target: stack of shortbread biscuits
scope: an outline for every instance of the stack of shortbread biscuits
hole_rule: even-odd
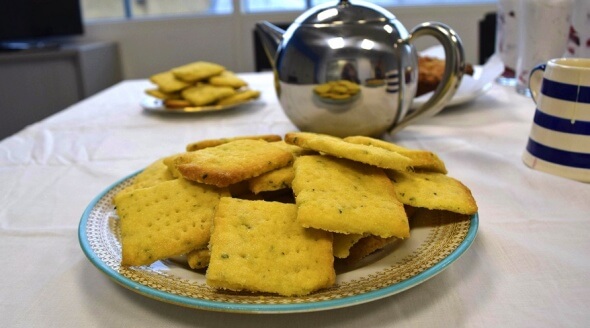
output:
[[[190,107],[217,106],[225,106],[238,104],[260,97],[260,92],[256,90],[252,90],[247,88],[248,83],[221,65],[214,63],[203,61],[199,61],[176,67],[170,70],[152,75],[149,80],[157,86],[144,91],[149,95],[163,100],[165,106],[170,109]]]
[[[410,237],[410,210],[418,208],[443,211],[463,216],[477,213],[477,205],[469,189],[457,180],[449,176],[442,160],[430,151],[409,149],[377,139],[359,136],[340,138],[315,133],[293,132],[282,137],[278,135],[243,136],[197,141],[186,146],[186,151],[156,161],[136,176],[130,185],[114,196],[114,202],[119,218],[123,266],[148,265],[159,260],[185,255],[190,268],[205,270],[207,284],[214,288],[236,291],[274,293],[287,296],[304,295],[332,286],[336,280],[335,261],[357,261],[397,240]]]

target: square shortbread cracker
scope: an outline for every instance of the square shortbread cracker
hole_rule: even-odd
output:
[[[158,89],[164,92],[169,93],[173,93],[178,92],[190,86],[190,84],[186,82],[176,79],[172,72],[168,71],[152,75],[150,78],[150,81],[158,86]]]
[[[187,179],[220,187],[225,187],[288,165],[292,163],[293,159],[291,152],[275,147],[271,143],[261,140],[254,140],[244,139],[232,141],[215,147],[210,147],[176,156],[171,160],[182,175]]]
[[[403,206],[397,199],[393,185],[382,169],[349,160],[319,155],[297,157],[294,164],[295,176],[292,185],[298,208],[298,221],[304,226],[340,233],[371,234],[386,238],[393,236],[400,238],[409,238],[409,229],[408,220]]]
[[[443,161],[434,153],[430,151],[406,148],[386,141],[364,136],[352,136],[344,138],[344,141],[357,144],[368,145],[378,147],[399,153],[400,154],[407,157],[411,160],[410,166],[414,169],[418,170],[427,170],[446,174],[447,170]]]
[[[175,178],[164,163],[163,158],[154,162],[147,167],[141,172],[136,175],[133,179],[133,183],[118,193],[115,197],[125,192],[126,192],[138,189],[150,187],[165,181],[173,180]]]
[[[204,80],[217,75],[221,74],[225,69],[225,67],[221,65],[215,63],[203,61],[197,61],[177,67],[171,69],[172,74],[178,79],[191,83]]]
[[[214,219],[214,228],[210,242],[211,258],[206,274],[207,284],[213,287],[237,291],[246,290],[250,291],[275,293],[286,296],[305,295],[322,288],[332,286],[335,280],[335,273],[333,265],[332,234],[321,230],[303,228],[296,220],[297,209],[295,205],[273,202],[242,200],[231,198],[222,198]]]
[[[201,106],[210,105],[216,102],[221,99],[235,95],[236,91],[230,87],[218,87],[204,84],[200,84],[195,86],[189,87],[181,91],[181,94],[184,99],[188,101],[194,106]]]
[[[305,132],[293,132],[285,135],[284,139],[286,143],[296,145],[306,149],[313,150],[340,158],[344,158],[382,168],[398,170],[404,171],[409,169],[411,163],[410,159],[396,152],[381,148],[372,146],[347,142],[340,138],[329,135]]]
[[[388,171],[387,173],[393,182],[398,199],[404,204],[416,207],[440,210],[445,210],[461,214],[473,214],[477,212],[478,208],[475,200],[469,188],[459,181],[444,174],[432,172],[404,172]]]
[[[177,179],[163,182],[152,187],[139,189],[124,193],[119,197],[115,197],[116,210],[120,218],[120,224],[122,251],[122,265],[129,266],[150,264],[158,260],[184,254],[195,249],[205,247],[209,240],[212,221],[219,199],[227,193],[219,188],[195,183],[182,179]]]
[[[210,147],[213,147],[233,141],[238,140],[248,139],[257,140],[264,140],[269,142],[280,141],[283,139],[280,135],[272,134],[266,134],[264,135],[245,135],[233,137],[220,138],[214,139],[207,139],[194,142],[191,143],[186,146],[186,152],[194,151]]]

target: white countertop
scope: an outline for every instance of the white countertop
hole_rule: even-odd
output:
[[[479,231],[471,248],[444,271],[427,281],[401,293],[376,301],[335,310],[293,314],[263,315],[224,313],[185,308],[144,297],[118,285],[92,265],[81,250],[77,231],[82,213],[93,198],[113,183],[161,157],[183,151],[186,144],[200,139],[268,133],[284,134],[295,129],[280,109],[273,88],[272,74],[242,74],[253,89],[263,90],[262,98],[248,107],[223,112],[191,115],[158,115],[143,111],[139,103],[148,84],[146,80],[124,81],[49,118],[35,124],[0,142],[0,232],[0,321],[4,327],[161,327],[166,326],[183,327],[355,327],[582,327],[590,323],[590,286],[586,282],[590,275],[590,185],[531,170],[521,160],[535,108],[531,99],[519,95],[511,88],[494,85],[490,91],[468,104],[446,109],[435,117],[409,127],[393,137],[392,141],[411,148],[424,148],[436,152],[445,162],[450,175],[460,180],[471,189],[479,207]]]

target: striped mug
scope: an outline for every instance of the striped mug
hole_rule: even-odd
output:
[[[531,71],[529,82],[532,97],[536,104],[536,109],[528,142],[523,157],[524,163],[531,168],[559,176],[590,183],[590,58],[558,58],[537,66]]]

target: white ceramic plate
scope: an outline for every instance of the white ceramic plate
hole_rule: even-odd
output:
[[[222,111],[234,108],[248,104],[253,102],[258,99],[253,99],[238,103],[229,105],[196,106],[176,108],[169,108],[164,105],[164,100],[149,96],[145,96],[141,101],[141,105],[143,109],[149,112],[178,114],[183,113],[200,113],[209,112]]]
[[[478,80],[482,73],[483,67],[475,64],[474,68],[474,72],[473,76],[464,76],[459,87],[454,95],[444,108],[469,103],[488,91],[493,85],[493,81],[482,83]],[[417,108],[423,105],[434,93],[430,92],[414,99],[412,104],[412,108]]]
[[[456,92],[445,108],[465,104],[474,100],[491,89],[496,78],[501,75],[504,70],[504,64],[497,55],[493,55],[482,65],[473,65],[474,71],[473,75],[464,75],[460,84]],[[420,55],[438,58],[444,58],[444,51],[442,46],[435,46],[422,51]],[[414,99],[411,108],[415,109],[423,105],[432,95],[432,93],[428,93]]]
[[[438,274],[461,256],[473,242],[478,228],[478,214],[460,219],[441,216],[424,215],[412,218],[411,237],[393,244],[386,249],[363,260],[362,265],[337,271],[337,281],[335,286],[301,297],[290,297],[217,291],[206,285],[204,271],[192,271],[180,263],[172,261],[158,261],[149,266],[120,267],[121,253],[118,218],[111,200],[116,193],[132,182],[133,174],[112,185],[94,199],[83,213],[79,227],[79,240],[84,253],[96,267],[116,282],[142,295],[158,300],[187,307],[215,311],[250,313],[281,313],[318,311],[345,307],[377,300],[398,293],[415,286]]]

